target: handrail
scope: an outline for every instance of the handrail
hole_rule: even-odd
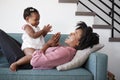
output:
[[[114,19],[113,21],[114,15],[114,11],[113,13],[114,7],[114,0],[112,2],[112,10],[111,8],[112,16],[112,25],[113,27],[115,25],[114,24]],[[114,28],[112,27],[111,32],[111,36],[113,39],[114,35]]]
[[[118,29],[114,27],[114,22],[118,23],[120,26],[120,22],[117,21],[114,17],[114,13],[119,16],[120,16],[120,14],[115,11],[114,10],[114,6],[117,6],[120,10],[120,8],[114,1],[115,0],[111,0],[113,1],[110,0],[109,1],[113,2],[112,3],[112,8],[111,8],[105,3],[101,0],[98,0],[103,4],[108,8],[109,8],[111,12],[111,16],[101,8],[93,2],[91,0],[87,0],[99,9],[104,13],[111,18],[112,21],[111,24],[106,20],[99,15],[95,12],[82,2],[83,1],[78,0],[78,3],[76,4],[80,3],[85,7],[92,12],[96,13],[96,17],[97,16],[101,19],[106,23],[109,25],[112,25],[111,34],[112,39],[114,36],[114,30],[115,30],[120,33],[120,29],[119,31]]]
[[[96,5],[93,1],[89,0],[88,1],[90,2],[99,9],[109,17],[113,19],[111,20],[113,20],[120,25],[120,21],[119,23],[116,19],[113,18],[115,17],[108,16],[110,15],[106,13],[103,9]],[[114,13],[114,12],[113,11],[113,13]]]
[[[106,3],[101,0],[98,0],[108,8],[111,10],[112,8],[107,5]],[[120,17],[120,14],[118,13],[114,10],[113,11],[114,13]]]
[[[79,0],[78,2],[80,3],[92,12],[94,12],[95,13],[93,10],[88,7],[83,3]],[[109,25],[110,25],[110,23],[104,19],[96,13],[96,14],[97,16]]]
[[[111,25],[112,23],[111,36],[113,39],[114,35],[114,29],[118,32],[120,33],[120,32],[117,28],[113,27],[114,25],[114,19],[113,21],[114,17],[114,13],[118,16],[120,17],[120,14],[115,11],[114,9],[114,5],[116,5],[120,10],[120,7],[116,4],[115,4],[114,0],[111,0],[113,1],[109,0],[110,1],[112,2],[112,8],[110,7],[105,3],[101,0],[98,0],[105,5],[105,6],[111,10],[112,16],[112,21]]]
[[[120,9],[120,5],[119,7],[114,1],[114,5]],[[111,2],[112,2],[112,0],[108,0]]]

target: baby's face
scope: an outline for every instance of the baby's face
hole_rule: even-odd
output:
[[[40,15],[38,13],[34,12],[32,13],[31,13],[30,17],[29,15],[27,22],[28,20],[28,24],[29,23],[33,26],[37,27],[39,23]]]

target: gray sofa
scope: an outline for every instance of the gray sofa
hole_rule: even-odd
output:
[[[95,52],[91,54],[86,62],[83,66],[78,68],[65,71],[57,71],[56,69],[44,70],[37,70],[27,69],[19,70],[16,72],[12,72],[9,70],[9,66],[7,61],[5,57],[3,56],[1,52],[0,53],[0,80],[107,80],[107,62],[108,56],[106,54],[102,53]],[[21,43],[22,42],[21,37],[21,33],[7,33]],[[64,40],[67,36],[67,34],[62,34],[60,41],[60,43],[64,45]],[[46,41],[50,38],[52,34],[48,34],[45,38]]]

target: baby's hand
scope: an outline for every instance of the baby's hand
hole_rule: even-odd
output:
[[[51,29],[52,27],[49,23],[46,27],[46,24],[42,30],[46,33],[53,31]]]

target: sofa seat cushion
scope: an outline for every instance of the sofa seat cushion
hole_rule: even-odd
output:
[[[7,63],[0,63],[0,69],[3,68],[9,68],[9,64]]]
[[[3,63],[8,63],[7,59],[6,58],[0,50],[0,64]]]
[[[2,66],[2,70],[0,67],[0,76],[1,80],[6,80],[6,78],[7,76],[7,80],[93,80],[93,75],[88,71],[84,68],[72,69],[73,70],[63,71],[57,71],[56,69],[44,70],[19,70],[16,72],[12,72],[8,69],[10,68],[3,68]]]

